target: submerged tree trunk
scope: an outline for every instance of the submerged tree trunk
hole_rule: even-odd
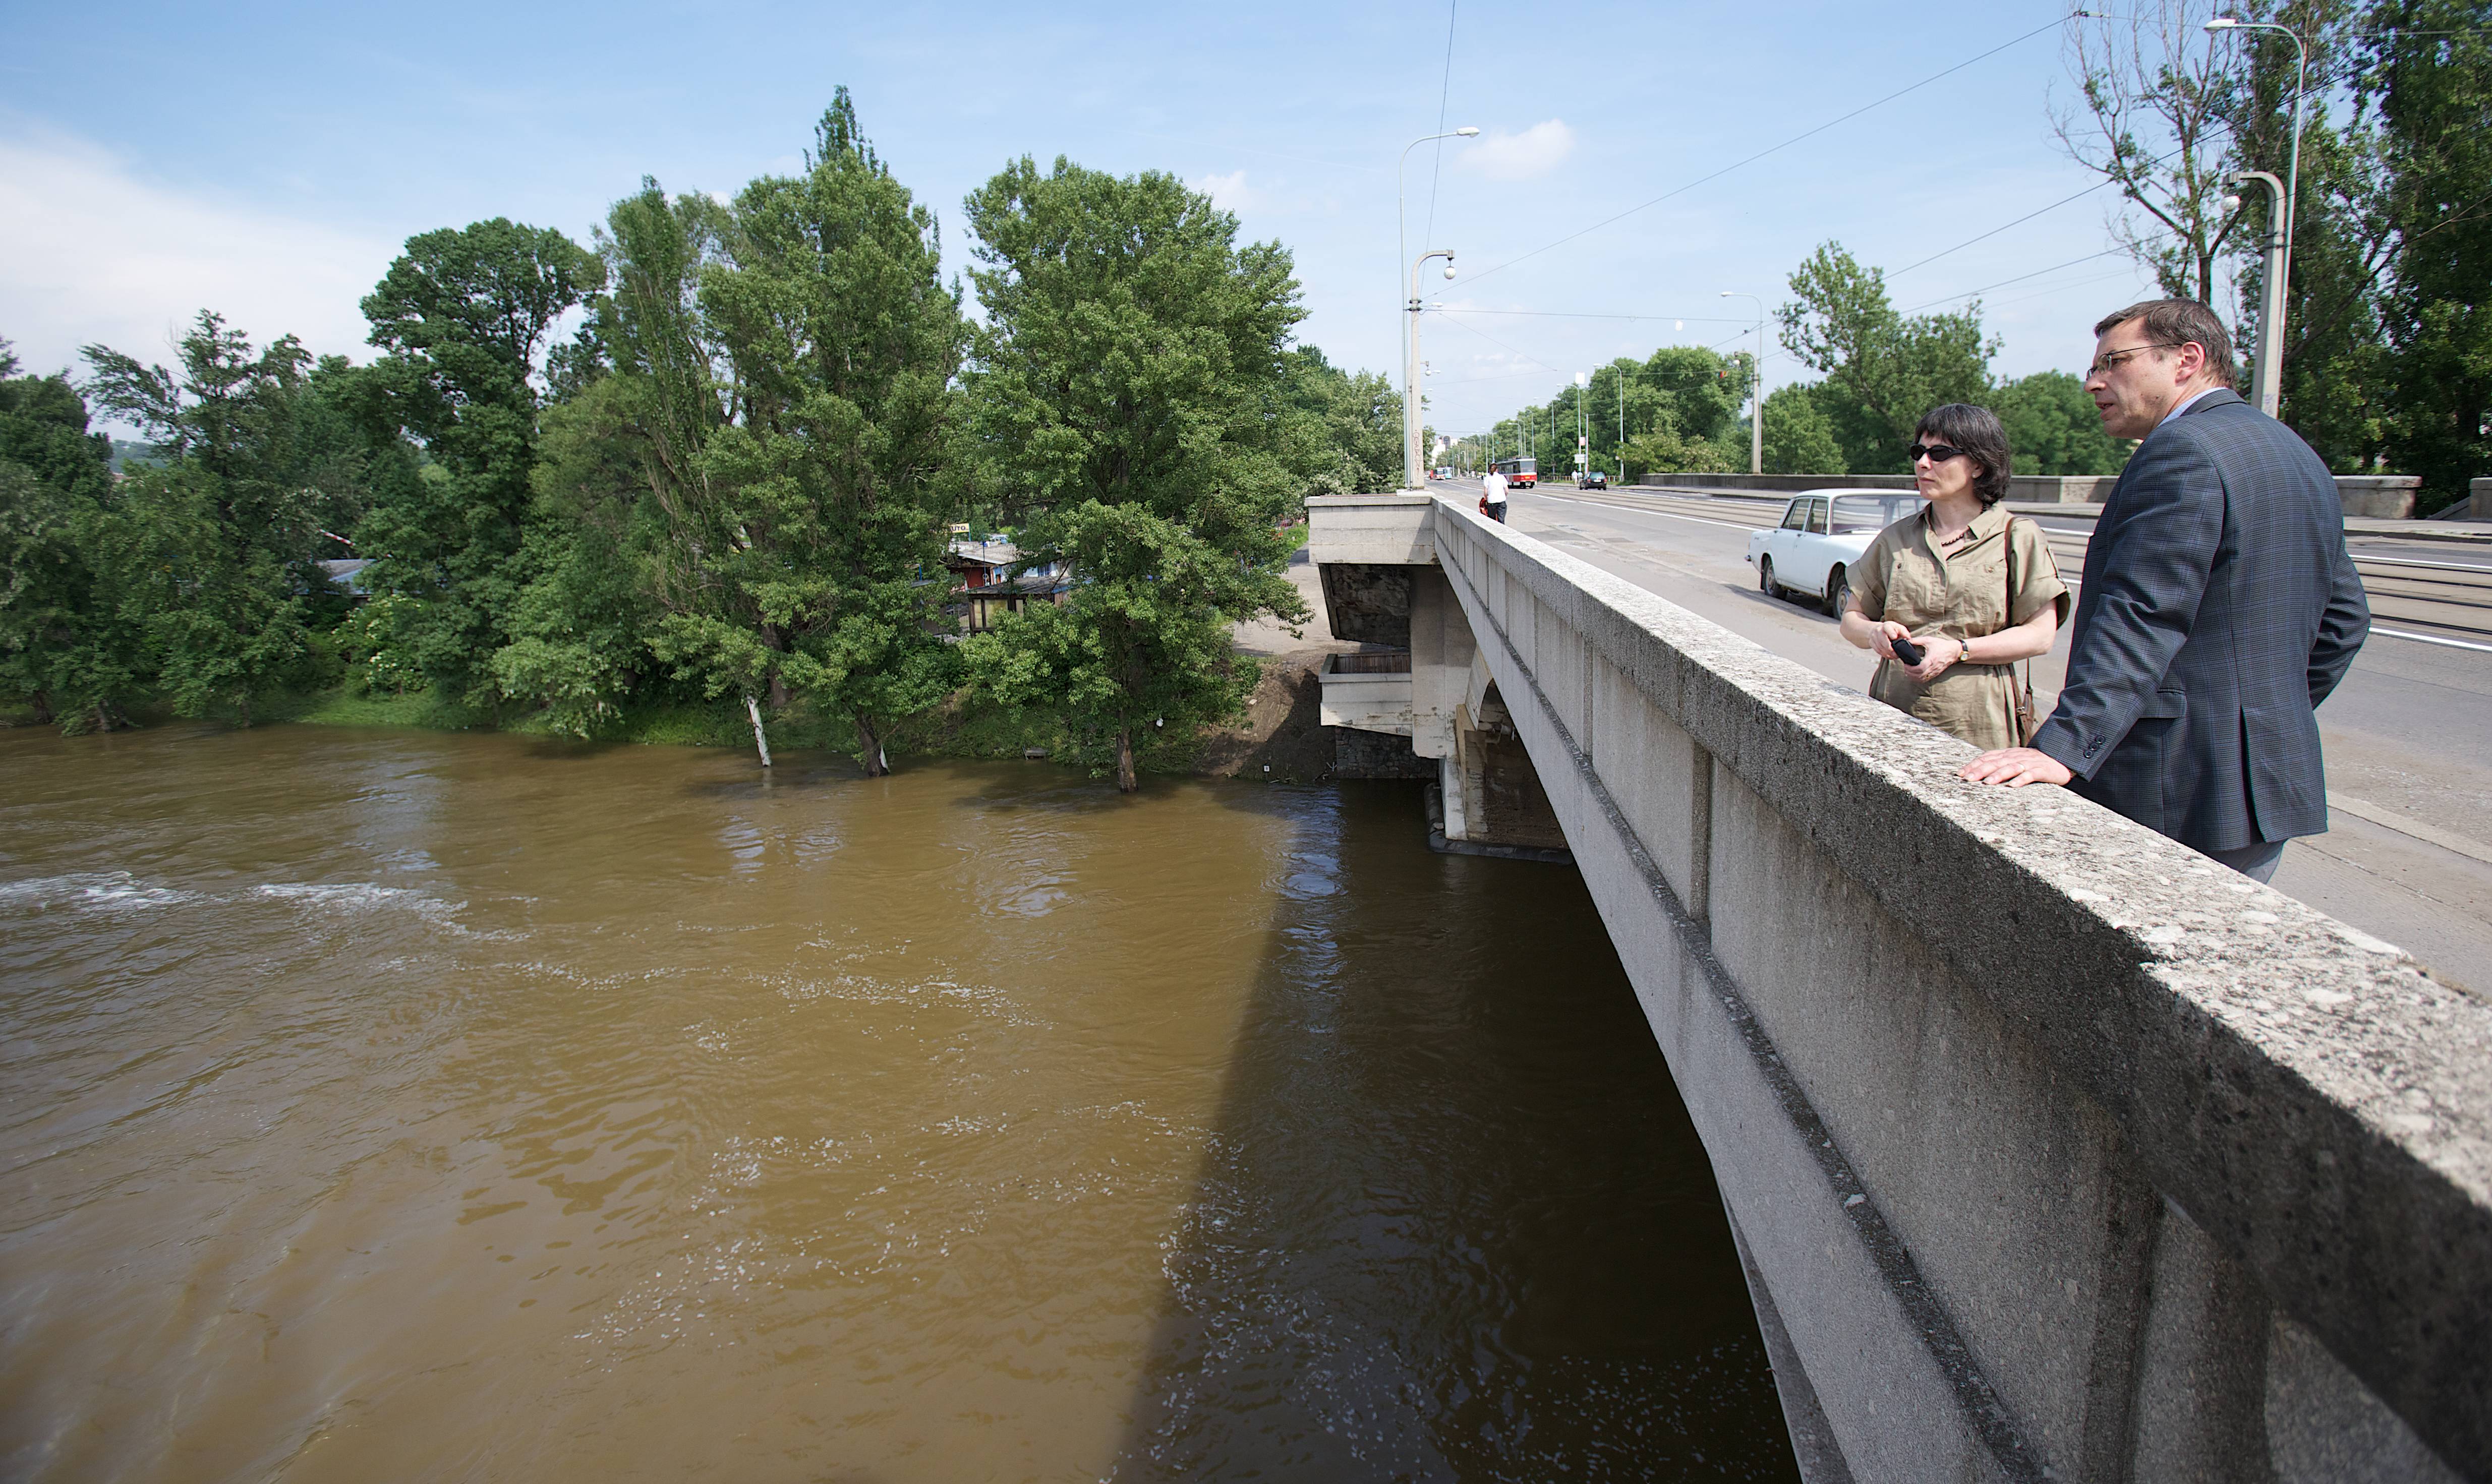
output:
[[[760,711],[756,698],[748,693],[743,698],[752,727],[754,737],[761,765],[766,768],[773,766]]]
[[[886,753],[871,714],[860,710],[852,714],[859,740],[859,757],[868,777],[887,776],[890,771]]]
[[[43,726],[51,725],[55,720],[47,691],[38,690],[32,692],[29,698],[33,710],[35,724]]]
[[[1139,783],[1135,766],[1130,727],[1121,727],[1117,732],[1116,745],[1116,771],[1118,791],[1129,793],[1139,791]]]

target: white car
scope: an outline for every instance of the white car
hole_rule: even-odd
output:
[[[1916,493],[1887,490],[1833,489],[1805,491],[1790,498],[1778,526],[1751,533],[1746,560],[1757,571],[1760,589],[1769,595],[1796,592],[1820,603],[1827,615],[1840,617],[1849,591],[1848,571],[1881,531],[1893,522],[1918,513],[1928,500]]]

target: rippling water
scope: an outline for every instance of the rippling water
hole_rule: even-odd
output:
[[[666,749],[574,750],[496,736],[173,727],[98,739],[0,733],[0,1473],[45,1479],[1500,1479],[1793,1476],[1789,1449],[1708,1169],[1579,879],[1563,869],[1431,855],[1409,790],[1157,782],[1138,800],[1045,766],[920,766],[877,782],[792,759],[765,779],[742,756]]]

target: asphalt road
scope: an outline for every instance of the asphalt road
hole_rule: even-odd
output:
[[[2331,831],[2289,846],[2273,884],[2364,933],[2403,946],[2442,979],[2492,998],[2492,548],[2363,538],[2352,543],[2374,604],[2376,632],[2320,715],[2331,793]],[[1744,557],[1749,530],[1773,523],[1783,501],[1658,494],[1633,490],[1578,491],[1568,486],[1511,491],[1510,521],[1515,526],[1839,682],[1864,689],[1874,662],[1812,608],[1761,594]],[[2089,519],[2049,516],[2042,520],[2064,572],[2080,578]],[[2038,697],[2046,711],[2062,680],[2065,638],[2032,668]],[[1460,499],[1475,492],[1468,482],[1435,487]],[[2418,590],[2409,580],[2417,574],[2450,586]],[[2482,579],[2442,567],[2483,570]]]

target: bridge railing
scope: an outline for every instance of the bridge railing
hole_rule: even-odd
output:
[[[1710,1152],[1746,1258],[1805,1463],[1814,1431],[1854,1477],[1933,1478],[1934,1453],[1959,1449],[1966,1477],[2492,1477],[2492,1011],[2379,942],[2059,788],[1983,788],[1955,778],[1970,749],[1632,585],[1446,500],[1313,502],[1318,561],[1336,518],[1360,560],[1386,560],[1422,532],[1523,736]]]

